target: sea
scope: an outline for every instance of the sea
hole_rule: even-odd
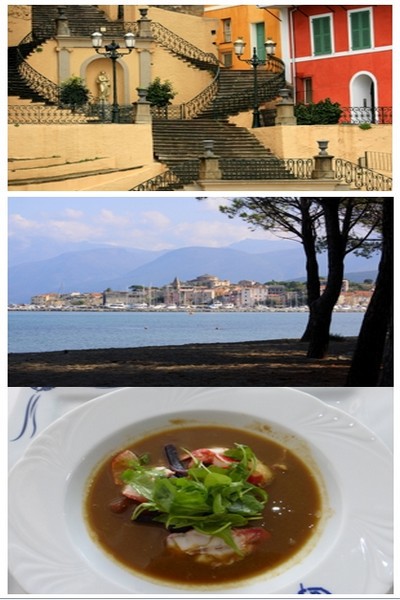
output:
[[[57,312],[9,311],[8,337],[10,353],[35,352],[80,349],[121,348],[152,346],[178,345],[196,343],[219,343],[281,339],[287,338],[294,339],[301,337],[307,322],[308,312],[224,312],[220,311],[204,312]],[[333,313],[331,334],[344,336],[357,336],[362,322],[363,312],[345,312]]]

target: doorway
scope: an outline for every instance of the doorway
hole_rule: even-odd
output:
[[[359,122],[376,123],[377,121],[376,106],[377,88],[375,79],[370,73],[357,73],[352,79],[350,85],[351,117],[353,122]]]

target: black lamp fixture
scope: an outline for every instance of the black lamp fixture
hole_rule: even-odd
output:
[[[269,38],[265,41],[264,45],[266,54],[266,58],[262,59],[258,57],[255,46],[253,49],[253,56],[249,59],[243,59],[242,57],[247,43],[240,37],[233,44],[235,53],[240,61],[245,62],[253,67],[254,79],[253,90],[254,88],[254,96],[253,117],[252,128],[257,128],[261,126],[258,102],[258,91],[257,68],[262,65],[265,65],[275,54],[276,42]]]
[[[135,46],[135,37],[130,31],[124,35],[124,41],[127,51],[123,52],[120,48],[119,44],[114,40],[110,43],[104,46],[104,51],[103,48],[103,36],[101,32],[96,31],[91,36],[93,47],[97,53],[111,59],[112,63],[113,93],[112,116],[112,123],[118,123],[119,119],[119,107],[117,97],[117,88],[116,61],[120,58],[131,53]]]

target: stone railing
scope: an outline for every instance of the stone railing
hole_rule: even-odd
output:
[[[296,182],[306,180],[331,184],[333,189],[337,183],[344,185],[346,189],[353,189],[369,191],[392,191],[392,179],[381,174],[343,159],[336,158],[328,154],[326,141],[318,142],[320,153],[312,158],[261,159],[257,160],[236,158],[228,159],[220,159],[213,152],[213,140],[204,140],[205,152],[203,156],[175,166],[161,175],[146,181],[130,191],[145,191],[176,190],[200,180],[249,181],[276,180]],[[186,173],[183,177],[179,173]]]
[[[183,187],[199,179],[199,171],[200,161],[197,159],[189,159],[180,163],[173,169],[169,169],[162,173],[150,179],[143,182],[129,191],[171,191],[183,189]]]
[[[8,105],[8,123],[13,125],[32,124],[50,124],[54,125],[73,124],[83,124],[93,122],[93,118],[91,118],[85,110],[79,110],[73,111],[69,109],[64,109],[57,106],[49,106],[38,104],[33,104],[29,105]]]
[[[25,59],[31,50],[47,40],[44,38],[38,38],[31,32],[22,39],[17,48],[17,66],[18,72],[23,81],[32,89],[32,91],[38,94],[46,101],[53,103],[57,103],[59,98],[59,86],[34,69]]]
[[[105,103],[91,103],[75,109],[62,105],[44,105],[40,104],[12,105],[8,105],[8,124],[50,124],[54,125],[61,124],[109,123],[112,123],[112,105]],[[132,105],[120,105],[118,109],[118,124],[132,124],[135,120],[135,107]]]
[[[196,67],[200,69],[216,72],[219,67],[219,62],[217,57],[212,53],[208,53],[195,46],[188,41],[159,23],[152,21],[148,21],[151,34],[155,42],[180,58],[189,62]],[[139,33],[140,21],[135,22],[124,22],[125,29],[137,35]]]
[[[336,179],[347,184],[352,188],[368,191],[392,191],[392,178],[386,176],[382,174],[367,168],[343,159],[337,158],[334,161],[334,171]]]
[[[151,113],[154,118],[161,119],[192,119],[198,115],[211,103],[217,92],[218,88],[219,69],[211,84],[209,85],[193,98],[187,102],[179,105],[169,105],[165,107],[151,107]]]

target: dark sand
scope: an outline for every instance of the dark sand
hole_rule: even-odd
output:
[[[307,344],[294,339],[233,343],[198,344],[136,348],[83,350],[72,350],[38,353],[15,353],[9,355],[9,386],[36,386],[40,385],[65,386],[230,386],[345,386],[347,374],[356,342],[356,337],[331,341],[327,357],[320,360],[307,358]]]

